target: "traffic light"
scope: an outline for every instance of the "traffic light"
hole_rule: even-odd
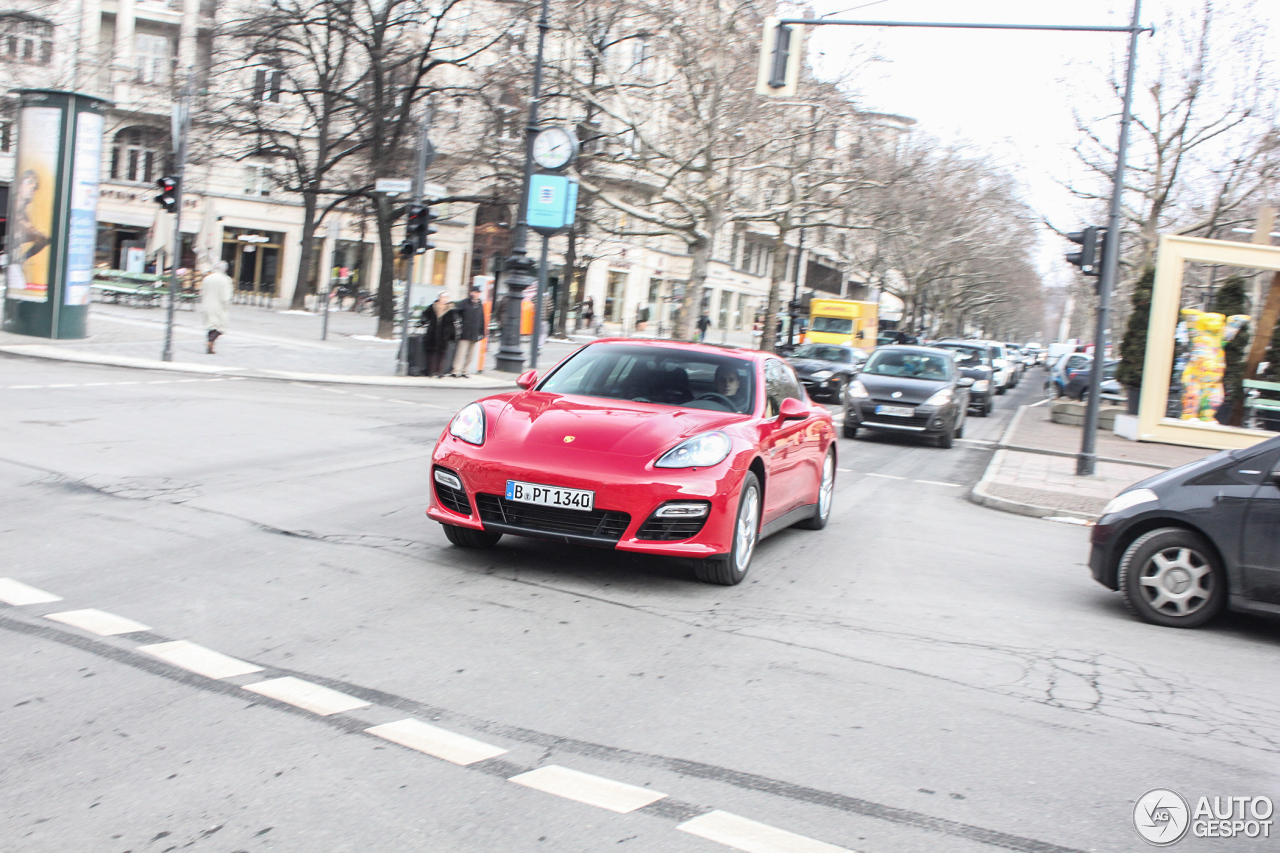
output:
[[[1067,234],[1067,239],[1081,246],[1080,251],[1065,255],[1066,260],[1071,264],[1079,267],[1082,274],[1092,276],[1100,275],[1098,232],[1102,230],[1105,241],[1105,231],[1094,226],[1090,226],[1081,231]]]
[[[767,17],[764,23],[758,69],[756,92],[760,95],[790,97],[796,95],[802,55],[803,29],[797,26],[781,25],[778,17]]]
[[[429,236],[438,230],[431,224],[439,217],[433,216],[429,205],[413,204],[409,206],[406,221],[405,241],[401,247],[401,254],[408,255],[421,253],[434,248]]]
[[[178,187],[178,178],[170,176],[165,176],[156,181],[160,191],[154,200],[165,211],[171,213],[177,213]]]

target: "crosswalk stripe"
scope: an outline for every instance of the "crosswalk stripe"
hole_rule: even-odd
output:
[[[321,716],[326,716],[371,705],[368,703],[343,693],[290,676],[244,685],[244,689],[302,708]]]
[[[103,636],[149,631],[150,627],[129,619],[96,609],[84,609],[51,614],[47,614],[45,618],[64,623]]]
[[[852,851],[780,829],[726,812],[716,810],[682,823],[677,828],[682,831],[749,853],[852,853]]]
[[[262,668],[206,648],[186,640],[139,646],[139,650],[160,658],[174,665],[213,679],[219,679],[259,672]]]
[[[62,600],[59,596],[53,595],[10,578],[0,578],[0,601],[15,606],[21,606],[33,604],[48,603]]]
[[[369,733],[426,754],[463,766],[504,754],[507,750],[410,718],[364,729]]]
[[[620,813],[627,813],[648,805],[668,795],[662,793],[555,765],[550,765],[512,777],[508,781],[558,796]]]

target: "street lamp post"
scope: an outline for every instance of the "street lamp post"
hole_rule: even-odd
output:
[[[542,81],[542,68],[546,34],[549,28],[548,14],[549,0],[541,0],[533,83],[526,128],[524,170],[511,254],[505,265],[507,290],[507,298],[503,309],[501,345],[496,358],[496,370],[509,373],[522,373],[524,365],[524,355],[520,346],[520,326],[523,295],[527,287],[536,283],[535,264],[527,255],[528,216],[527,212],[530,184],[533,172],[533,139],[537,130],[539,101]],[[535,328],[534,337],[536,347],[537,332]]]

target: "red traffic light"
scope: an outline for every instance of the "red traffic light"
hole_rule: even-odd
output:
[[[165,176],[156,181],[160,191],[154,200],[165,212],[177,213],[178,191],[178,178],[170,176]]]

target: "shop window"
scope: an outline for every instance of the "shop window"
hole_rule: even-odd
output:
[[[628,273],[613,271],[608,272],[604,317],[605,321],[615,323],[621,322],[628,277]]]

